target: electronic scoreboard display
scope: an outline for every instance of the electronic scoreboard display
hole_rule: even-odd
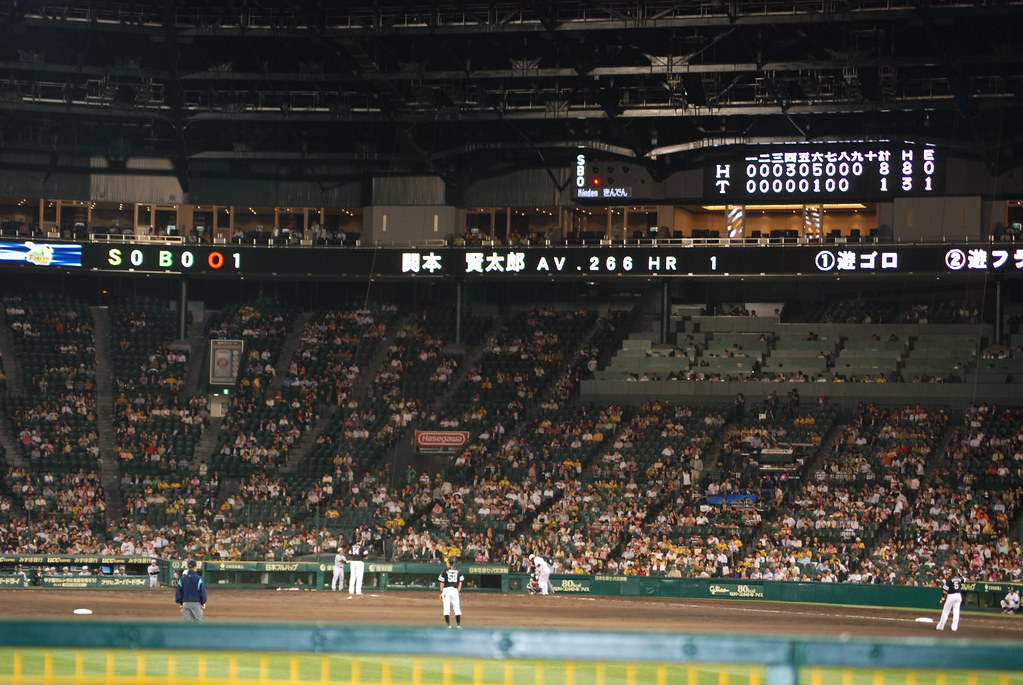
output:
[[[800,144],[733,148],[724,154],[710,157],[704,170],[704,196],[707,200],[724,201],[735,204],[783,202],[797,201],[808,204],[819,201],[862,200],[881,200],[898,196],[916,196],[939,195],[944,191],[945,159],[934,146],[886,142],[851,142],[825,145]]]
[[[641,277],[736,276],[947,274],[985,273],[1023,276],[1023,249],[1014,243],[909,245],[903,244],[725,245],[696,245],[669,243],[663,245],[524,247],[351,248],[153,245],[149,244],[55,243],[10,243],[0,250],[0,268],[136,274],[195,275],[205,277],[309,278],[318,279],[389,278],[399,280],[458,278],[467,282],[514,279]]]

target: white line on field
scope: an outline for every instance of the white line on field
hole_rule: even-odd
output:
[[[812,612],[792,610],[731,606],[728,610],[732,612],[760,613],[769,614],[780,614],[788,616],[801,616],[879,621],[902,622],[916,622],[916,618],[912,617],[903,618],[886,616]],[[707,604],[694,605],[678,603],[659,602],[648,603],[657,606],[673,607],[683,609],[707,609]],[[1023,625],[1016,626],[1000,620],[997,625],[1006,631],[1023,632]],[[978,619],[987,623],[992,621],[991,617],[964,617],[964,620],[973,619]],[[624,603],[632,603],[628,600],[606,598],[605,601]],[[571,599],[592,601],[596,598],[578,597],[570,597]]]

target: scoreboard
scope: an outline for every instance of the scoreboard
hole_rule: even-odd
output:
[[[705,198],[726,201],[735,204],[783,202],[798,201],[805,204],[827,201],[852,200],[881,200],[899,196],[939,195],[944,191],[945,167],[944,158],[934,146],[884,142],[863,142],[825,145],[780,145],[731,149],[728,153],[710,158],[704,170],[703,189]]]
[[[0,268],[136,274],[193,274],[205,277],[264,277],[330,279],[387,278],[398,280],[458,278],[467,282],[515,279],[640,277],[735,276],[946,274],[990,274],[1023,275],[1023,248],[1013,243],[967,244],[904,244],[696,245],[671,241],[663,245],[621,246],[374,248],[207,246],[89,243],[0,243]]]

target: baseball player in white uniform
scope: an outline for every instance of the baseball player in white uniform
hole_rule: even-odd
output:
[[[948,569],[942,586],[943,592],[943,610],[936,629],[940,631],[944,629],[950,614],[951,614],[951,628],[953,632],[957,631],[962,600],[962,588],[963,580],[954,569]]]
[[[457,629],[461,630],[460,590],[464,581],[464,576],[455,566],[454,558],[447,558],[447,568],[441,572],[438,578],[441,588],[441,596],[444,620],[450,630],[451,629],[450,616],[453,611],[455,615]]]
[[[23,568],[22,565],[18,564],[14,572],[14,576],[20,578],[19,584],[23,587],[29,587],[29,579],[28,575]]]
[[[349,597],[363,594],[362,590],[365,567],[365,562],[369,554],[368,548],[362,544],[358,531],[357,530],[353,543],[349,548],[348,552],[348,556],[350,567],[349,592]]]
[[[334,558],[333,573],[331,584],[332,591],[342,591],[344,588],[344,565],[349,561],[342,550],[338,549]]]
[[[1001,601],[1002,613],[1013,614],[1017,613],[1020,608],[1020,597],[1018,593],[1014,588],[1010,588],[1005,597]]]
[[[540,595],[548,595],[553,594],[553,589],[550,582],[551,567],[544,558],[539,555],[534,555],[529,557],[535,568],[537,581],[539,588]]]
[[[159,588],[159,567],[156,559],[152,559],[151,564],[147,567],[147,571],[149,578],[149,588]]]

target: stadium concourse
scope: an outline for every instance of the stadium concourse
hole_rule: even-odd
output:
[[[175,340],[174,314],[154,299],[125,299],[106,309],[68,293],[32,292],[3,298],[3,478],[0,484],[0,548],[4,553],[123,554],[175,559],[276,560],[332,554],[358,536],[372,548],[373,558],[399,561],[455,558],[525,571],[533,553],[551,559],[555,572],[934,585],[944,565],[953,564],[970,580],[1021,581],[1020,500],[1023,490],[1023,410],[975,401],[967,410],[927,403],[926,383],[959,383],[981,372],[988,360],[1020,356],[1019,346],[993,349],[977,334],[927,332],[920,320],[977,325],[979,313],[974,303],[889,305],[835,301],[805,317],[822,332],[780,334],[737,305],[700,327],[684,317],[670,345],[641,345],[643,322],[632,305],[539,305],[499,308],[409,307],[365,297],[352,305],[303,311],[267,298],[233,303],[190,325],[187,341]],[[598,402],[579,393],[584,379],[657,380],[664,376],[681,388],[730,380],[761,381],[762,393],[721,404],[656,399]],[[245,340],[245,355],[224,411],[214,416],[211,390],[201,382],[203,354],[211,339]],[[831,401],[833,388],[853,382],[900,384],[921,389],[914,402]],[[413,429],[468,431],[468,444],[448,457],[412,454],[408,446]],[[919,327],[913,336],[879,334],[881,320]],[[836,319],[847,332],[828,339]],[[457,320],[463,344],[453,346]]]

